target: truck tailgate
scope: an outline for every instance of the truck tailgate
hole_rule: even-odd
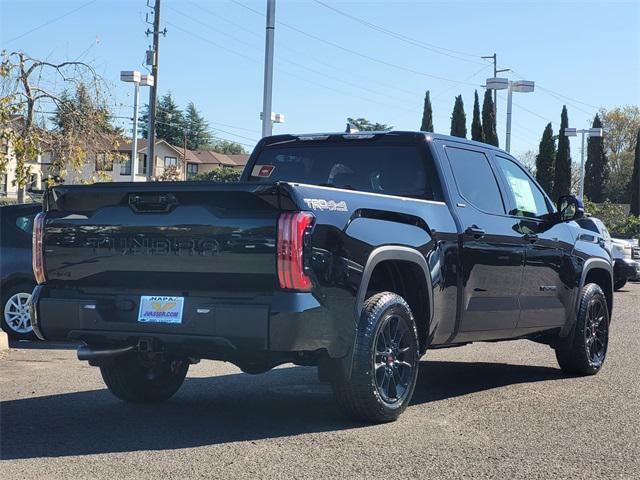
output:
[[[277,185],[235,184],[215,184],[203,182],[159,183],[142,184],[98,184],[91,187],[57,187],[49,191],[45,204],[47,215],[44,239],[44,259],[48,282],[52,287],[79,284],[85,289],[105,287],[112,290],[167,292],[207,291],[209,295],[252,295],[273,291],[277,282],[275,250],[277,221],[281,196]]]

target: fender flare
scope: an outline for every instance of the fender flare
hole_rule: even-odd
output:
[[[434,306],[433,303],[433,285],[428,265],[426,259],[420,252],[413,248],[396,245],[388,245],[376,248],[370,254],[364,267],[355,303],[355,316],[356,322],[359,320],[371,276],[376,266],[380,263],[387,260],[404,261],[416,264],[422,269],[427,285],[428,303],[429,301],[428,324],[433,317]]]
[[[560,335],[562,337],[569,335],[573,329],[576,321],[576,316],[578,309],[578,304],[580,300],[580,293],[585,284],[588,273],[595,268],[606,270],[609,275],[611,281],[610,290],[611,294],[609,315],[611,319],[613,303],[613,280],[614,276],[613,271],[613,267],[611,263],[601,258],[589,258],[584,262],[578,286],[577,286],[575,298],[572,304],[571,314],[567,323],[564,328],[562,328]]]
[[[429,306],[427,325],[430,325],[433,315],[434,308],[433,303],[433,284],[427,262],[424,256],[418,251],[412,248],[398,245],[389,245],[376,248],[371,252],[364,267],[356,298],[354,313],[355,325],[355,329],[357,332],[357,322],[359,321],[372,272],[379,263],[386,260],[407,261],[418,265],[423,271],[427,285],[427,290]],[[346,356],[339,360],[341,365],[341,375],[348,380],[351,376],[353,361],[354,347],[356,338],[354,333],[353,342]]]

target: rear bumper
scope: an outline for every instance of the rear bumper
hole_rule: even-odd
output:
[[[354,331],[352,318],[339,315],[320,303],[312,293],[276,292],[272,295],[247,299],[213,299],[205,297],[186,297],[182,324],[153,324],[137,322],[138,305],[134,297],[111,296],[105,295],[93,299],[80,294],[73,298],[50,296],[46,285],[40,285],[34,290],[31,311],[32,325],[37,336],[46,340],[80,340],[93,345],[136,345],[141,339],[157,341],[165,348],[194,356],[217,358],[264,352],[312,352],[325,349],[331,357],[338,358],[346,355],[352,342]]]

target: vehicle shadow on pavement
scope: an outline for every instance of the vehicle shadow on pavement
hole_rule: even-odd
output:
[[[0,408],[0,459],[12,459],[81,455],[118,452],[177,449],[241,441],[248,441],[310,433],[364,427],[362,423],[346,420],[333,400],[329,386],[318,382],[315,369],[307,367],[278,368],[264,375],[235,374],[206,378],[188,378],[182,388],[174,398],[164,404],[138,405],[121,403],[105,389],[21,399],[3,402]],[[421,362],[420,376],[412,404],[421,404],[513,384],[550,380],[563,378],[559,370],[543,367],[489,363],[469,363],[438,361]]]

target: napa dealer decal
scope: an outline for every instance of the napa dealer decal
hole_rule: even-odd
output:
[[[326,211],[330,211],[347,212],[347,205],[345,201],[339,201],[320,199],[313,199],[305,198],[304,200],[308,207],[314,210]]]
[[[138,318],[138,322],[180,323],[181,323],[184,303],[184,297],[162,296],[142,296],[141,298]]]

